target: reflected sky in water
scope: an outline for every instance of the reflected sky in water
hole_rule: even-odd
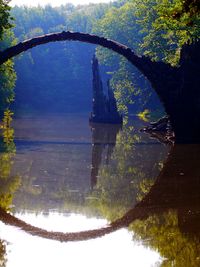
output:
[[[0,232],[1,238],[7,240],[7,255],[8,261],[6,266],[9,267],[19,266],[23,267],[28,266],[32,267],[39,266],[58,266],[62,267],[67,265],[72,266],[99,266],[114,266],[118,267],[125,266],[129,267],[135,265],[138,267],[142,267],[155,266],[155,264],[161,261],[159,254],[143,246],[138,244],[132,240],[132,235],[126,229],[122,229],[98,239],[90,240],[91,241],[62,243],[57,241],[53,241],[31,236],[10,226],[6,226],[1,223],[0,226]],[[18,215],[18,216],[31,224],[42,226],[46,229],[57,229],[61,231],[68,229],[73,231],[83,229],[87,226],[88,227],[96,228],[106,221],[93,218],[88,218],[78,215],[71,215],[67,218],[60,214],[51,214],[47,217],[40,215],[36,216],[32,214]]]

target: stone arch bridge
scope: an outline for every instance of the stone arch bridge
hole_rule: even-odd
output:
[[[137,68],[150,82],[153,88],[156,92],[164,106],[166,112],[170,117],[170,119],[175,135],[176,142],[183,143],[200,142],[200,126],[199,122],[200,118],[200,92],[199,88],[200,80],[199,70],[200,56],[200,42],[198,40],[191,44],[186,44],[181,48],[179,66],[175,67],[172,66],[163,62],[156,62],[145,56],[137,56],[132,49],[115,41],[94,35],[77,32],[64,31],[57,33],[53,33],[37,37],[27,40],[5,50],[0,52],[0,65],[4,63],[9,59],[36,46],[51,42],[64,41],[79,41],[102,46],[111,50],[123,56]],[[185,121],[187,121],[188,127],[185,127]]]
[[[27,40],[5,50],[0,52],[0,65],[4,63],[9,59],[36,46],[51,42],[64,41],[78,41],[102,46],[111,50],[123,56],[137,68],[150,82],[160,99],[164,107],[166,112],[170,117],[170,119],[175,135],[176,142],[183,143],[200,142],[200,108],[199,104],[200,98],[200,92],[199,88],[200,80],[199,70],[200,56],[200,41],[197,40],[190,44],[185,44],[182,48],[180,54],[179,66],[175,67],[172,66],[163,62],[156,62],[145,56],[137,56],[132,49],[115,41],[94,35],[78,32],[62,31],[64,32],[53,33],[40,36]],[[187,123],[188,127],[185,127],[185,120]]]
[[[162,62],[152,62],[148,57],[142,56],[138,56],[134,53],[132,49],[118,42],[94,35],[84,33],[67,31],[62,31],[64,32],[53,33],[40,36],[27,40],[5,50],[0,52],[0,65],[4,63],[8,60],[34,47],[51,42],[64,41],[78,41],[98,45],[109,49],[123,56],[136,67],[137,67],[140,72],[148,79],[159,96],[162,101],[163,96],[159,93],[160,84],[163,83],[163,80],[166,75],[173,75],[174,68],[169,65]]]

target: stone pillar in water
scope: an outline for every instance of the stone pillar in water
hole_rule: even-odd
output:
[[[103,85],[100,74],[99,68],[99,64],[97,59],[94,54],[92,61],[92,72],[93,76],[92,85],[93,94],[92,107],[92,111],[90,119],[90,122],[99,123],[101,123],[122,124],[122,116],[118,113],[116,101],[114,94],[111,88],[110,89],[109,80],[107,84],[108,86],[108,97],[106,97],[103,91]]]
[[[94,54],[92,62],[92,72],[93,76],[92,87],[93,92],[92,107],[92,112],[91,119],[89,119],[93,122],[103,122],[106,112],[106,100],[105,96],[103,92],[103,86],[102,81],[100,76],[99,65],[97,58],[96,58]]]

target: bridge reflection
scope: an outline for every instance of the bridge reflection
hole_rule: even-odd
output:
[[[200,229],[199,225],[200,217],[200,177],[199,173],[200,159],[200,145],[175,145],[171,150],[163,168],[149,192],[136,206],[131,209],[122,217],[102,228],[92,230],[73,233],[67,233],[47,231],[43,229],[30,225],[8,213],[2,209],[0,209],[0,220],[6,224],[15,226],[32,235],[64,242],[70,241],[85,240],[100,237],[123,227],[127,227],[136,220],[144,220],[153,215],[159,215],[172,210],[177,213],[178,221],[178,225],[181,232],[191,234],[200,235]],[[97,133],[94,132],[96,144],[99,136],[100,140],[105,140],[101,134],[97,129]],[[104,138],[107,138],[112,141],[111,137],[115,137],[116,131],[113,131],[111,135]],[[98,156],[102,153],[102,149],[99,149]],[[96,161],[96,171],[98,168],[98,161]],[[95,175],[94,182],[96,182],[96,172],[92,174]],[[110,149],[113,145],[113,142],[110,142]]]

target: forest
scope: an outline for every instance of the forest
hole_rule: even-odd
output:
[[[168,20],[168,18],[162,18],[162,14],[166,13],[171,7],[167,7],[165,3],[158,5],[149,0],[145,6],[136,1],[120,1],[112,4],[103,4],[74,7],[73,5],[68,5],[58,8],[53,8],[50,6],[33,8],[21,7],[14,7],[11,11],[12,23],[15,24],[14,28],[5,31],[1,47],[4,48],[15,42],[23,40],[47,33],[69,30],[90,33],[96,33],[115,40],[127,45],[134,49],[138,54],[144,54],[149,56],[155,60],[161,60],[174,65],[178,63],[180,48],[184,43],[198,36],[198,17],[192,18],[189,29],[183,31],[182,28],[189,23],[188,20],[189,14],[185,12],[180,18]],[[15,109],[31,110],[46,109],[50,106],[57,110],[71,110],[77,111],[82,106],[82,110],[88,110],[90,106],[91,98],[90,80],[91,74],[90,66],[95,47],[78,43],[66,43],[59,44],[51,44],[44,47],[39,47],[21,56],[15,60],[15,71],[18,77],[16,84],[15,93],[16,102],[19,106]],[[125,112],[128,104],[133,112],[146,109],[154,110],[162,109],[159,101],[147,81],[141,78],[140,73],[129,64],[126,60],[101,49],[97,49],[97,54],[102,64],[103,73],[111,76],[112,83],[112,87],[118,100],[119,108]],[[10,98],[5,101],[11,102],[13,98],[13,88],[16,74],[12,71],[12,75],[4,74],[9,76],[9,88],[6,88]],[[152,19],[147,12],[151,5],[152,9],[157,17],[153,24]],[[168,12],[174,13],[182,9],[181,4],[175,3],[174,10],[170,10]],[[51,83],[51,89],[48,90],[47,83]],[[79,52],[83,50],[81,57]],[[115,27],[111,26],[115,23]],[[37,80],[37,84],[33,81]]]
[[[186,92],[179,96],[175,88],[180,86],[174,82],[179,78],[176,73],[182,69],[184,74],[192,63],[195,67],[193,81],[194,85],[198,83],[198,47],[195,51],[195,61],[184,65],[182,51],[186,43],[198,43],[199,33],[199,5],[194,0],[186,7],[185,1],[158,1],[149,0],[142,4],[140,0],[133,1],[118,1],[107,4],[94,4],[74,6],[70,4],[55,8],[49,5],[44,7],[15,7],[10,10],[7,2],[2,1],[2,7],[4,18],[1,31],[1,50],[21,41],[49,33],[65,31],[74,31],[94,34],[115,40],[130,47],[138,55],[144,55],[154,62],[163,62],[174,68],[174,74],[166,80],[167,86],[162,90],[171,91],[160,95],[154,87],[160,86],[159,81],[153,82],[145,79],[141,72],[124,58],[106,49],[82,43],[70,42],[54,43],[35,48],[22,55],[18,56],[14,61],[10,60],[1,66],[2,83],[1,114],[7,108],[12,108],[15,113],[41,111],[50,112],[49,107],[51,107],[51,111],[64,112],[82,112],[91,110],[91,59],[95,52],[101,64],[101,70],[104,82],[109,79],[116,98],[120,112],[127,115],[140,113],[155,117],[161,116],[166,112],[171,118],[173,127],[177,126],[176,132],[183,131],[181,116],[195,117],[194,122],[189,128],[194,127],[199,113],[197,106],[192,109],[192,103],[188,104],[190,107],[185,115],[183,110],[185,106],[184,102],[190,97]],[[178,98],[182,104],[177,108],[172,107],[167,102],[177,102]],[[191,81],[186,81],[182,88]],[[187,135],[194,135],[188,131]],[[188,73],[184,77],[192,75]],[[159,72],[155,75],[160,76]],[[198,132],[198,126],[195,131]]]
[[[70,43],[66,42],[61,44],[51,44],[44,47],[39,47],[23,55],[15,60],[15,68],[18,78],[16,83],[15,94],[16,102],[18,106],[14,106],[15,111],[24,110],[33,111],[38,109],[45,110],[49,107],[53,110],[74,112],[89,111],[91,104],[91,60],[95,50],[95,46],[78,43]],[[16,40],[20,41],[47,33],[69,30],[92,33],[103,32],[98,21],[101,20],[107,11],[111,6],[107,4],[101,4],[97,5],[90,5],[76,8],[71,5],[54,9],[49,6],[45,7],[32,8],[14,7],[11,12],[15,25],[14,32]],[[108,54],[106,59],[100,57],[102,64],[102,72],[105,80],[108,77],[112,79],[112,87],[116,89],[119,101],[119,106],[124,112],[128,103],[135,103],[134,108],[132,104],[132,111],[137,111],[147,108],[160,107],[159,102],[156,97],[152,92],[148,83],[140,79],[136,69],[134,75],[131,80],[120,81],[120,76],[128,76],[131,69],[127,62],[119,61],[116,56],[110,60]],[[112,8],[117,10],[123,3],[112,4]],[[125,38],[119,41],[127,43]],[[113,32],[113,35],[107,37],[112,37],[118,33]],[[49,90],[47,84],[52,84]],[[142,94],[140,87],[144,88]],[[110,21],[106,27],[109,27]],[[121,89],[123,85],[124,90]]]
[[[144,242],[147,246],[158,251],[164,259],[162,266],[187,266],[198,266],[200,237],[198,224],[199,220],[199,146],[178,146],[179,143],[200,144],[200,68],[200,3],[195,0],[118,0],[108,3],[80,5],[67,4],[57,7],[49,5],[33,7],[21,6],[10,7],[9,0],[0,0],[0,63],[0,104],[0,218],[5,211],[11,211],[15,202],[14,212],[18,212],[32,209],[35,213],[44,213],[57,208],[62,213],[71,209],[77,213],[106,218],[110,227],[114,227],[112,222],[123,220],[128,211],[134,211],[133,205],[147,211],[145,216],[126,225],[137,242]],[[92,108],[92,58],[98,59],[104,89],[108,81],[116,99],[118,111],[123,115],[124,127],[107,127],[90,126],[91,141],[88,145],[83,136],[76,144],[76,136],[64,142],[40,138],[45,132],[42,115],[57,114],[64,116],[70,116],[87,114],[88,118]],[[117,47],[124,51],[125,56],[99,45],[83,42],[70,41],[52,42],[37,46],[14,57],[9,54],[9,47],[16,49],[26,40],[38,40],[39,36],[66,35],[71,33],[91,40],[98,37],[106,43],[113,40]],[[149,125],[150,121],[162,121],[168,119],[164,134],[170,134],[165,145],[142,134],[131,121],[135,116],[141,120],[138,126]],[[17,125],[17,119],[24,116],[28,121],[29,115],[41,117],[37,126],[38,139],[33,135],[31,126],[28,132],[22,131],[22,138],[14,141],[15,134],[12,125]],[[51,135],[52,127],[59,133],[63,126],[66,136],[67,128],[56,116],[46,124]],[[5,244],[0,239],[0,259],[5,257]],[[27,125],[22,123],[18,130],[26,130]],[[25,132],[29,134],[28,140],[23,136]],[[155,123],[149,127],[156,127]],[[155,211],[154,215],[149,210]],[[158,210],[159,204],[162,209]]]
[[[94,45],[76,42],[58,42],[39,46],[8,61],[0,66],[0,110],[2,135],[1,140],[1,150],[7,153],[2,159],[6,163],[1,165],[3,173],[10,173],[9,159],[15,151],[15,146],[13,142],[14,133],[11,127],[12,117],[19,114],[58,112],[65,113],[90,113],[92,97],[91,84],[92,77],[91,62],[94,53],[100,62],[102,79],[105,84],[109,80],[117,101],[118,110],[125,116],[139,113],[141,118],[145,120],[154,119],[164,115],[168,110],[163,106],[162,99],[152,85],[156,85],[143,76],[140,71],[123,57],[104,48]],[[70,31],[94,34],[115,40],[131,48],[138,55],[148,57],[153,63],[166,64],[167,68],[178,68],[181,63],[184,46],[194,47],[198,43],[200,24],[199,4],[194,1],[189,3],[180,0],[168,1],[163,0],[159,2],[152,0],[146,0],[142,2],[138,0],[131,0],[117,1],[107,4],[92,4],[76,6],[69,4],[54,8],[49,5],[42,7],[9,7],[9,1],[0,0],[1,23],[0,32],[0,47],[1,51],[27,39],[56,32]],[[199,101],[198,94],[199,50],[197,45],[195,57],[191,57],[190,64],[183,68],[186,74],[183,83],[187,83],[187,76],[194,78],[194,94],[186,95],[188,103],[183,102],[183,107],[189,115],[182,116],[184,121],[188,118],[198,120],[198,109],[189,111],[192,105]],[[177,93],[174,88],[169,101],[173,102],[173,98]],[[194,67],[192,75],[186,72],[190,66]],[[176,108],[180,109],[182,115],[186,114],[177,103]],[[192,135],[193,141],[198,141]],[[162,65],[155,65],[158,69]],[[176,76],[172,76],[176,82]],[[174,81],[170,80],[171,86]],[[187,135],[189,131],[184,130]]]

